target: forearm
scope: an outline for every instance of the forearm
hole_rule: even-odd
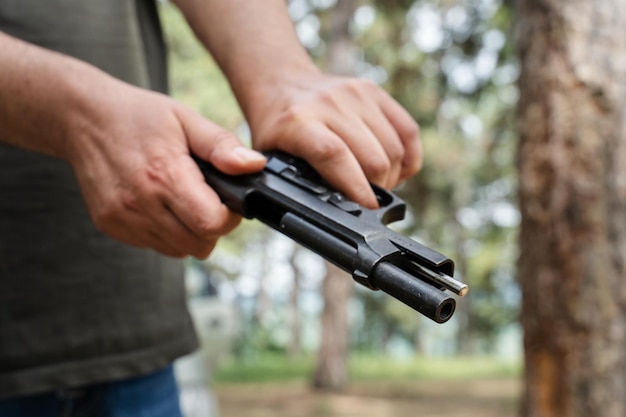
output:
[[[0,141],[62,158],[68,158],[71,135],[69,131],[73,123],[78,119],[79,109],[84,108],[84,93],[81,86],[88,84],[95,85],[92,80],[107,76],[98,70],[77,60],[24,42],[4,34],[0,32]]]
[[[267,90],[290,81],[294,74],[317,73],[318,70],[297,38],[287,10],[285,0],[175,0],[199,39],[210,51],[228,78],[232,88],[246,114],[250,113],[250,107],[256,103],[259,95],[267,95]]]

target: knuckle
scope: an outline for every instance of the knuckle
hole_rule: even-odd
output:
[[[325,106],[332,109],[339,109],[341,106],[338,95],[336,91],[331,89],[327,89],[319,92],[318,95],[318,100]]]
[[[147,184],[155,184],[161,186],[172,183],[172,179],[168,157],[157,155],[150,158],[142,171],[136,172],[131,180],[138,193],[151,195],[153,187],[148,187]]]
[[[330,140],[325,140],[315,141],[312,145],[310,149],[311,157],[318,161],[326,161],[336,159],[342,155],[346,152],[346,147],[342,142],[335,140]]]
[[[195,225],[195,232],[205,243],[210,241],[210,245],[214,245],[216,240],[220,237],[225,235],[232,231],[240,221],[237,221],[238,217],[230,216],[228,218],[220,221],[213,221],[209,219],[202,219],[197,221]],[[201,248],[199,253],[203,253]]]
[[[196,220],[195,225],[195,230],[198,236],[205,239],[209,240],[219,233],[219,228],[217,224],[209,219],[203,218]]]
[[[357,79],[359,88],[365,89],[369,91],[378,90],[380,87],[373,80],[365,78]]]
[[[109,214],[113,215],[114,212],[118,210],[129,211],[135,212],[140,211],[140,200],[138,191],[134,190],[126,190],[120,194],[119,207],[116,205],[111,205],[108,209],[112,212]]]
[[[372,160],[368,162],[364,168],[368,177],[372,180],[376,181],[380,181],[386,177],[390,171],[392,166],[390,160],[386,158],[380,157]]]
[[[388,149],[386,151],[390,161],[390,164],[394,165],[397,164],[401,164],[405,156],[405,150],[403,146],[399,143],[395,143],[388,146]]]
[[[346,87],[349,92],[354,95],[359,96],[363,93],[371,93],[378,89],[378,85],[369,79],[359,78],[354,78],[346,83]]]
[[[198,237],[206,242],[212,242],[212,246],[217,239],[233,230],[239,223],[241,219],[240,216],[228,213],[226,216],[218,218],[214,217],[213,219],[207,218],[198,219],[195,224],[195,231]]]
[[[293,106],[284,110],[281,114],[277,123],[279,125],[300,125],[304,124],[304,118],[302,114],[302,110],[297,106]]]
[[[121,195],[121,199],[124,209],[139,211],[143,207],[149,205],[153,202],[160,199],[177,184],[177,178],[181,176],[176,164],[173,164],[170,156],[166,155],[154,155],[149,158],[144,165],[129,174],[125,190]]]
[[[411,120],[401,125],[398,130],[401,137],[407,140],[417,140],[420,136],[420,127],[415,121]]]
[[[407,178],[417,173],[422,169],[423,165],[423,151],[421,143],[418,138],[416,146],[409,148],[410,150],[405,156],[402,162],[402,168],[403,166],[402,175],[403,177]]]
[[[402,177],[407,178],[416,174],[421,170],[423,164],[423,160],[421,156],[416,157],[418,158],[413,158],[412,160],[407,163],[404,164],[403,169]]]
[[[255,143],[259,141],[267,143],[271,143],[277,140],[285,140],[295,135],[300,135],[304,132],[309,132],[311,129],[311,123],[314,118],[311,114],[311,109],[304,105],[294,105],[281,111],[275,120],[264,130],[253,132],[256,140]]]

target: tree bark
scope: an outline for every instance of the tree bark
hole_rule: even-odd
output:
[[[325,303],[322,315],[322,331],[317,363],[312,385],[316,388],[335,390],[344,387],[348,381],[348,367],[347,363],[349,339],[347,305],[353,290],[354,283],[351,277],[342,270],[326,262],[327,273],[323,283],[323,295]]]
[[[355,48],[350,35],[350,23],[358,5],[357,0],[343,0],[337,2],[332,11],[330,17],[328,39],[326,39],[328,47],[328,57],[327,68],[329,72],[341,75],[354,75],[354,70],[356,61]]]
[[[525,388],[520,414],[526,417],[626,416],[626,280],[626,37],[626,3],[622,0],[519,0],[517,4],[516,27],[521,68],[519,114],[520,142],[518,164],[520,179],[519,197],[522,216],[520,239],[519,277],[523,294],[522,321],[525,333]]]

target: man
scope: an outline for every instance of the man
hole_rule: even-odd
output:
[[[170,364],[174,359],[193,350],[196,343],[185,306],[180,257],[207,258],[219,237],[231,231],[240,221],[207,185],[190,156],[191,151],[229,175],[260,171],[266,162],[260,154],[243,146],[230,133],[162,94],[166,89],[164,50],[153,0],[48,0],[0,0],[0,77],[0,417],[57,415],[60,408],[69,415],[120,416],[128,415],[179,416]],[[368,181],[390,188],[417,172],[422,161],[417,125],[398,104],[371,82],[322,75],[297,40],[283,0],[177,0],[177,4],[202,43],[208,48],[226,75],[251,128],[254,149],[280,149],[307,159],[330,183],[364,206],[377,206]]]

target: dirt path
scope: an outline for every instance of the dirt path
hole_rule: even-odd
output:
[[[520,382],[514,379],[488,379],[490,380],[397,382],[380,384],[372,383],[357,383],[341,394],[314,392],[302,383],[265,384],[261,385],[232,385],[220,386],[216,388],[220,409],[220,417],[368,417],[409,416],[418,415],[422,417],[511,417],[517,416],[517,403],[520,390]]]

